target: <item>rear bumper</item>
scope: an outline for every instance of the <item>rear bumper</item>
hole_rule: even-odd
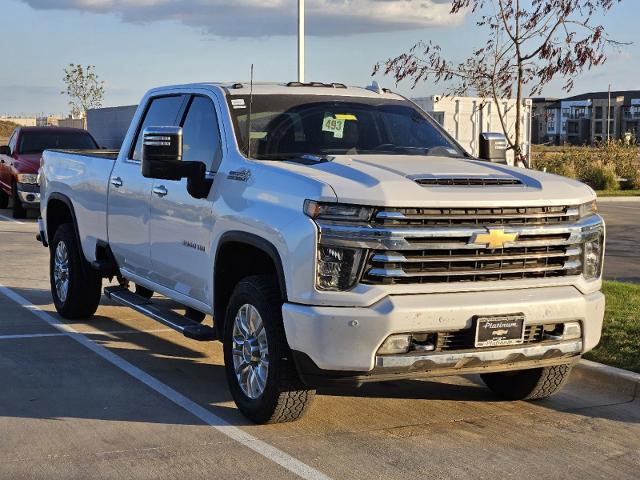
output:
[[[491,292],[465,292],[445,294],[390,296],[368,308],[319,307],[288,304],[283,305],[283,318],[288,341],[301,374],[306,377],[330,377],[338,379],[381,380],[386,376],[397,378],[398,374],[406,376],[439,375],[520,369],[570,362],[597,345],[600,338],[604,313],[604,297],[600,291],[585,296],[573,287],[552,287],[534,289]],[[460,330],[471,328],[474,316],[510,314],[516,312],[524,313],[527,325],[580,321],[582,328],[582,340],[536,344],[513,347],[425,353],[393,356],[376,356],[377,349],[389,335],[396,333],[431,332]]]
[[[17,186],[17,195],[24,207],[31,208],[38,208],[40,204],[40,189],[39,185],[32,184],[18,183]]]

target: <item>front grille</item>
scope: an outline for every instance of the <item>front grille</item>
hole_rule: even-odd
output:
[[[551,225],[577,222],[579,218],[579,211],[577,207],[549,206],[541,207],[487,208],[387,208],[379,209],[375,212],[373,224],[377,226],[392,226],[413,227],[436,226],[488,226],[521,225],[531,226],[536,225]]]
[[[505,248],[497,250],[483,249],[429,249],[394,252],[390,251],[374,251],[370,253],[362,282],[372,284],[436,283],[511,280],[537,278],[560,277],[576,273],[581,264],[579,257],[581,250],[578,245],[547,245],[540,246]]]
[[[446,332],[438,332],[436,335],[435,351],[442,352],[440,351],[463,350],[475,348],[475,330],[471,328],[462,330]],[[543,341],[544,329],[544,325],[525,325],[524,344],[528,344],[539,343]]]

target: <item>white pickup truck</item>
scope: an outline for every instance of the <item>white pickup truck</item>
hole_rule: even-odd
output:
[[[39,239],[50,248],[51,289],[56,309],[64,318],[87,318],[96,313],[105,277],[119,280],[104,289],[105,295],[197,340],[221,339],[230,391],[241,412],[260,423],[296,420],[304,413],[319,385],[478,373],[493,392],[507,399],[539,399],[559,391],[576,361],[599,342],[604,312],[604,295],[600,292],[605,228],[590,187],[562,177],[471,158],[444,130],[410,101],[387,90],[349,87],[339,84],[202,84],[154,88],[142,100],[119,153],[106,151],[45,151],[40,172],[42,197]],[[185,309],[166,309],[153,293],[172,299]],[[207,313],[213,316],[213,325],[203,322]]]

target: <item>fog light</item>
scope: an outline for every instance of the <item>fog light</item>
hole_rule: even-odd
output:
[[[568,322],[564,324],[564,329],[562,337],[565,340],[579,339],[582,337],[581,326],[580,322]]]
[[[398,334],[396,335],[392,335],[387,338],[379,349],[377,353],[383,355],[388,354],[398,354],[407,353],[409,349],[411,344],[411,340],[412,336],[408,334]]]

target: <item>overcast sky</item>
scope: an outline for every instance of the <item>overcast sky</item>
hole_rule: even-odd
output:
[[[251,63],[255,63],[255,78],[259,81],[288,81],[296,79],[296,0],[0,0],[0,16],[3,20],[2,40],[4,65],[0,70],[0,115],[13,114],[68,113],[66,99],[61,95],[63,68],[69,63],[93,64],[106,84],[105,106],[133,104],[151,87],[182,82],[243,80],[248,78]],[[469,18],[449,16],[450,0],[307,0],[307,80],[367,85],[373,64],[404,51],[419,40],[432,40],[443,45],[444,51],[463,57],[484,41],[483,34]],[[640,31],[637,22],[640,17],[640,1],[624,0],[613,12],[598,21],[605,24],[616,39],[636,42],[621,52],[612,52],[606,65],[581,77],[573,93],[606,89],[610,81],[615,89],[640,89]],[[442,93],[443,87],[423,83],[412,92],[408,84],[395,86],[391,78],[378,77],[380,83],[414,97]],[[552,85],[544,93],[549,96],[562,94],[558,85]]]

